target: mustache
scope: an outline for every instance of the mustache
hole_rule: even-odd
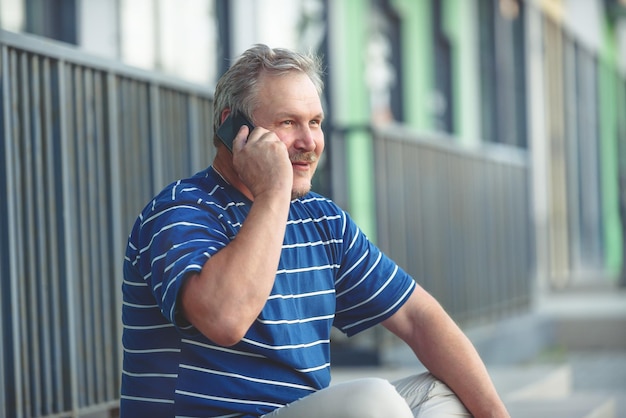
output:
[[[313,163],[317,161],[318,160],[318,156],[313,152],[306,152],[304,153],[298,153],[291,156],[290,159],[292,163],[299,162]]]

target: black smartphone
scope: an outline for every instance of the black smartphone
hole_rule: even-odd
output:
[[[238,112],[229,114],[222,124],[219,127],[216,133],[218,137],[226,146],[232,153],[232,145],[235,138],[240,129],[243,125],[247,125],[251,133],[255,126],[240,112]]]

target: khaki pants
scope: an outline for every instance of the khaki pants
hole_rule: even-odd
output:
[[[472,417],[453,392],[443,383],[427,372],[391,382],[377,378],[360,379],[331,386],[276,410],[269,414],[263,416],[263,418],[324,418],[328,417],[341,418],[397,418]]]

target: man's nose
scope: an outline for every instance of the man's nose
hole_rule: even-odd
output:
[[[298,131],[298,135],[294,144],[295,147],[300,150],[311,151],[315,149],[315,138],[314,134],[309,126],[302,126]]]

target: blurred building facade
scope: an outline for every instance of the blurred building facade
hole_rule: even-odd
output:
[[[45,416],[70,410],[72,416],[115,405],[119,354],[115,348],[120,327],[118,319],[121,254],[132,219],[154,192],[176,178],[194,173],[211,162],[211,92],[216,81],[237,55],[254,43],[318,52],[325,60],[326,151],[314,187],[346,208],[365,232],[440,299],[463,324],[490,321],[531,308],[537,291],[546,292],[578,283],[616,282],[625,257],[626,239],[620,220],[620,173],[626,173],[626,4],[619,0],[0,0],[2,121],[3,192],[10,198],[0,208],[0,267],[4,292],[0,302],[4,320],[1,374],[4,389],[0,398],[7,416]],[[50,278],[41,293],[36,288],[41,273]],[[84,250],[86,258],[73,265],[72,254]],[[53,213],[41,215],[35,207],[55,206]],[[45,353],[39,347],[42,341],[58,348]],[[58,221],[58,230],[36,226]],[[61,332],[39,329],[38,320]],[[46,248],[45,242],[59,240],[59,248]],[[164,154],[178,162],[164,165]],[[11,191],[33,189],[22,196]],[[71,396],[59,388],[70,385]],[[88,328],[102,322],[102,330]],[[89,241],[89,251],[78,245]],[[66,218],[79,219],[75,227]]]
[[[340,1],[308,0],[193,0],[179,3],[173,0],[1,0],[0,21],[5,30],[33,33],[77,45],[81,50],[212,87],[234,57],[254,43],[316,51],[324,55],[327,69],[329,129],[356,134],[361,127],[399,123],[420,131],[445,132],[458,146],[472,147],[482,143],[500,143],[527,150],[532,157],[532,203],[535,229],[537,275],[549,285],[592,275],[617,276],[622,262],[622,237],[620,231],[618,170],[624,163],[626,36],[623,0],[578,1],[574,0],[437,0],[416,2],[401,0]],[[371,157],[355,152],[348,159],[357,193],[347,202],[366,231],[376,236],[375,202],[366,187]],[[331,176],[323,176],[326,183],[318,185],[325,193],[332,191]]]

